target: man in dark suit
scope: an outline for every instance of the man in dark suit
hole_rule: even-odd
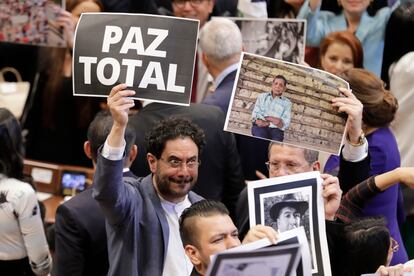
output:
[[[105,218],[98,204],[92,197],[92,187],[88,189],[69,200],[58,207],[56,215],[55,230],[55,247],[54,261],[52,275],[60,276],[69,275],[74,276],[107,275],[108,269],[108,264],[107,243],[105,225]],[[87,133],[88,139],[84,145],[84,151],[88,158],[92,159],[95,167],[98,149],[104,143],[112,125],[112,119],[109,113],[98,113],[90,125]],[[135,133],[133,129],[129,127],[125,131],[126,149],[126,155],[124,163],[124,176],[136,178],[134,174],[129,171],[129,167],[137,154],[137,148],[134,144],[135,138]]]
[[[205,24],[200,32],[199,41],[200,47],[202,51],[202,60],[208,71],[214,79],[214,83],[215,91],[206,96],[202,103],[219,106],[225,114],[227,111],[239,62],[240,56],[243,48],[242,41],[242,36],[240,30],[234,22],[226,18],[214,18]]]
[[[224,115],[219,108],[201,104],[192,104],[188,107],[179,106],[157,103],[150,103],[143,108],[140,112],[130,118],[130,124],[135,128],[137,137],[136,143],[141,153],[131,166],[131,171],[140,176],[145,176],[150,172],[148,163],[145,157],[147,153],[145,149],[145,135],[157,121],[172,116],[187,118],[204,130],[207,142],[204,151],[200,154],[200,159],[202,163],[199,169],[199,176],[193,191],[202,196],[209,199],[214,199],[223,202],[233,216],[236,201],[240,192],[245,186],[240,163],[240,159],[237,150],[233,134],[222,131],[225,119]]]
[[[130,276],[147,275],[189,275],[193,267],[190,261],[185,254],[179,234],[178,219],[184,209],[203,198],[191,191],[197,181],[200,162],[199,156],[205,144],[205,135],[201,128],[187,119],[179,118],[168,118],[157,123],[148,134],[146,143],[147,151],[146,157],[151,173],[144,178],[134,179],[122,176],[123,162],[125,147],[124,132],[129,119],[128,114],[130,108],[134,106],[134,102],[130,97],[135,95],[135,91],[126,90],[126,84],[119,84],[112,89],[107,100],[114,122],[110,132],[98,156],[93,188],[93,197],[98,201],[107,221],[108,253],[110,264],[108,275],[126,275]]]

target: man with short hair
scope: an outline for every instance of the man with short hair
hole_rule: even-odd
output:
[[[214,84],[215,90],[206,96],[202,103],[219,106],[225,114],[227,112],[240,57],[243,48],[242,41],[242,36],[238,26],[234,22],[227,18],[214,18],[206,23],[200,32],[199,40],[199,44],[202,51],[202,60],[208,71],[214,79]]]
[[[114,121],[110,132],[98,158],[97,169],[95,174],[93,196],[99,203],[105,215],[107,221],[108,251],[110,266],[108,275],[189,275],[193,268],[192,264],[185,254],[179,234],[178,219],[184,209],[203,198],[190,191],[196,182],[198,177],[199,155],[205,144],[204,132],[196,125],[185,119],[179,118],[168,118],[155,125],[147,135],[147,159],[151,172],[147,177],[138,179],[122,178],[122,161],[125,143],[123,136],[128,120],[128,111],[135,104],[130,97],[134,95],[136,91],[126,90],[126,84],[119,84],[112,89],[107,101]]]
[[[284,131],[289,127],[291,118],[291,110],[292,104],[290,100],[282,95],[286,91],[287,81],[285,77],[281,75],[278,75],[273,79],[271,92],[267,92],[260,94],[257,98],[252,114],[252,119],[253,123],[252,128],[252,135],[263,138],[270,139],[274,141],[283,141],[284,137]]]
[[[109,264],[108,260],[106,230],[105,229],[105,218],[98,204],[92,197],[93,188],[89,188],[57,207],[55,227],[55,251],[53,259],[53,266],[52,275],[63,276],[67,275],[76,276],[84,275],[89,276],[107,275]],[[103,144],[110,131],[113,122],[109,112],[99,112],[88,127],[87,136],[88,140],[84,144],[84,149],[86,156],[92,160],[94,167],[96,167],[96,160],[98,153],[98,148]],[[134,160],[137,154],[137,148],[135,144],[135,131],[128,125],[125,131],[125,155],[123,167],[123,176],[137,178],[134,174],[129,171],[129,167]]]
[[[212,200],[203,200],[193,204],[192,206],[184,210],[180,218],[180,234],[186,252],[198,273],[205,275],[208,266],[210,262],[210,256],[240,245],[241,243],[238,237],[238,231],[230,217],[227,209],[222,203]],[[257,225],[252,227],[244,239],[243,244],[255,241],[264,238],[268,238],[272,243],[276,243],[277,237],[276,231],[270,227],[261,225]]]
[[[206,144],[205,149],[199,156],[203,163],[198,169],[198,179],[193,191],[205,198],[214,199],[223,202],[233,215],[238,197],[245,184],[239,155],[237,151],[236,142],[233,134],[222,130],[225,120],[225,115],[218,107],[201,104],[192,104],[189,106],[182,106],[153,102],[144,106],[142,110],[129,118],[130,124],[135,128],[137,136],[136,143],[141,153],[134,162],[131,167],[131,171],[140,176],[146,176],[150,171],[150,165],[145,157],[147,153],[145,147],[145,135],[157,121],[167,118],[171,116],[186,118],[201,128],[205,134]]]

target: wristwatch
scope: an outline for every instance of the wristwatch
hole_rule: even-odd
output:
[[[366,139],[365,136],[364,132],[362,130],[361,133],[358,139],[358,142],[355,143],[350,141],[349,135],[347,133],[346,138],[349,144],[355,147],[360,146],[364,144]]]

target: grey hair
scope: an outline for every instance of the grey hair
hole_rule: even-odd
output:
[[[311,165],[315,162],[318,161],[319,153],[320,152],[308,149],[306,149],[300,148],[302,149],[304,153],[304,157],[310,166]],[[283,146],[288,147],[297,148],[293,146],[291,146],[283,145],[279,143],[274,142],[270,142],[268,148],[268,156],[270,159],[270,154],[272,146],[275,145]]]
[[[224,61],[229,58],[234,56],[236,54],[240,54],[242,50],[242,36],[240,31],[238,27],[234,22],[229,19],[225,18],[214,18],[203,26],[201,30],[199,39],[201,50],[209,57],[215,60],[220,61]]]

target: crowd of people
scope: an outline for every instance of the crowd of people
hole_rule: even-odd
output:
[[[337,5],[320,0],[171,0],[116,1],[106,0],[66,0],[66,10],[61,10],[57,22],[67,41],[67,48],[24,47],[6,43],[0,43],[0,66],[15,66],[33,86],[22,117],[17,119],[6,107],[0,107],[0,275],[205,275],[213,254],[264,238],[276,244],[280,233],[301,226],[308,206],[299,194],[289,194],[269,209],[273,227],[261,225],[250,227],[247,190],[248,181],[315,171],[321,172],[324,215],[332,276],[368,274],[401,275],[411,269],[403,265],[414,256],[413,238],[402,231],[403,224],[412,235],[414,224],[414,206],[409,200],[414,188],[414,154],[410,141],[411,95],[414,85],[413,59],[414,41],[409,34],[414,27],[414,1],[338,0]],[[73,97],[72,92],[72,59],[74,30],[80,14],[86,12],[120,12],[145,13],[199,19],[200,25],[190,107],[132,100],[136,93],[124,84],[114,86],[104,101],[89,97]],[[290,87],[287,79],[281,74],[273,75],[269,91],[261,91],[251,109],[251,134],[271,141],[225,132],[223,128],[243,47],[243,38],[238,26],[225,16],[235,16],[238,12],[243,15],[306,19],[306,60],[316,61],[313,66],[342,78],[350,84],[350,89],[338,88],[341,97],[332,98],[331,107],[346,116],[345,134],[340,156],[331,156],[323,163],[318,152],[282,144],[285,129],[289,126],[292,102],[282,94]],[[25,158],[60,164],[94,167],[93,185],[57,207],[55,223],[45,230],[43,205],[37,199],[33,180],[23,172]]]

